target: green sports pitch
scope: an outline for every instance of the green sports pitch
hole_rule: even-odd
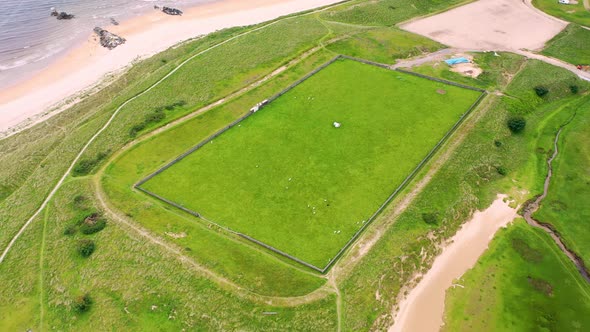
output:
[[[197,213],[204,219],[251,238],[321,270],[326,268],[367,223],[391,196],[454,128],[482,95],[481,91],[471,90],[352,60],[342,58],[335,61],[263,108],[140,185],[141,189],[183,208]]]

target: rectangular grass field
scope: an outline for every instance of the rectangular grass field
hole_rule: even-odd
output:
[[[265,107],[144,183],[141,188],[192,211],[215,223],[248,236],[321,269],[327,265],[466,113],[482,93],[347,59],[338,59]],[[337,129],[334,122],[342,123]]]

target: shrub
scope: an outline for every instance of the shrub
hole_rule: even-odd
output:
[[[548,94],[549,90],[546,87],[542,86],[538,86],[534,88],[535,93],[540,97],[543,97]]]
[[[438,224],[439,218],[438,213],[434,212],[435,213],[423,213],[422,215],[422,219],[428,224],[434,225]]]
[[[522,117],[512,117],[507,121],[507,125],[511,132],[516,133],[518,133],[524,130],[526,126],[526,120]]]
[[[94,160],[84,159],[77,163],[73,170],[74,176],[81,176],[89,174],[95,165],[95,164]]]
[[[152,123],[157,123],[163,120],[166,116],[161,110],[156,110],[156,111],[150,114],[146,115],[144,124],[145,123],[147,124]]]
[[[88,235],[96,233],[100,231],[106,227],[106,221],[104,218],[90,219],[86,218],[80,227],[80,231],[84,234]]]
[[[73,169],[73,175],[74,177],[87,175],[90,174],[97,164],[101,161],[107,157],[110,152],[110,149],[106,152],[100,152],[95,158],[91,159],[86,159],[79,161]]]
[[[75,225],[69,225],[64,229],[64,233],[63,234],[68,236],[73,235],[77,232],[77,229]]]
[[[498,173],[499,174],[503,176],[504,176],[508,173],[507,169],[503,166],[497,166],[496,169]]]
[[[93,241],[88,239],[83,239],[85,240],[80,240],[78,243],[78,253],[83,257],[89,257],[95,250],[95,245]]]
[[[79,209],[83,209],[85,207],[87,199],[84,195],[78,195],[74,198],[73,202],[74,206]]]
[[[577,94],[579,91],[579,87],[576,85],[570,85],[570,87],[569,87],[572,94]]]
[[[502,142],[498,140],[496,140],[495,139],[494,144],[496,147],[500,147],[502,146]]]
[[[89,294],[88,293],[78,297],[74,300],[73,306],[74,310],[80,313],[83,313],[88,311],[91,307],[93,302]]]

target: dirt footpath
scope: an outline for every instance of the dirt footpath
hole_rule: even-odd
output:
[[[523,49],[534,50],[541,49],[547,41],[564,29],[566,24],[557,20],[553,20],[531,9],[521,0],[482,0],[450,10],[440,14],[400,25],[402,29],[423,35],[454,48],[478,50],[516,50]]]

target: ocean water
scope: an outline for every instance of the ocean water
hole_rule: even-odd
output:
[[[175,7],[182,9],[216,0],[1,0],[4,15],[0,16],[0,88],[6,88],[32,76],[72,48],[88,38],[92,33],[94,27],[111,25],[111,18],[120,21],[144,14],[153,10],[154,5]],[[58,20],[50,15],[50,10],[53,6],[57,10],[74,14],[75,18],[71,20]]]

